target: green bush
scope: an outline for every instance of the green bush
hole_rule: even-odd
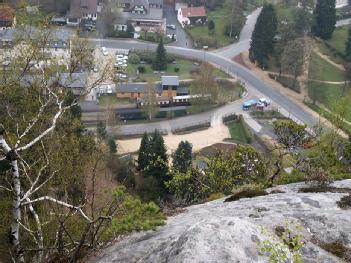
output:
[[[140,57],[136,54],[131,54],[129,57],[129,62],[132,64],[139,64],[140,62]]]
[[[154,52],[150,52],[150,51],[148,52],[137,52],[136,54],[139,56],[140,60],[145,62],[149,64],[152,64],[155,57],[156,57],[156,53]]]
[[[175,67],[174,70],[176,73],[179,72],[180,68],[179,70],[179,67]]]
[[[145,73],[145,67],[143,66],[138,66],[137,68],[140,74],[141,72],[141,74]]]

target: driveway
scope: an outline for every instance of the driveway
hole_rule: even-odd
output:
[[[166,23],[168,24],[172,24],[176,26],[175,30],[167,28],[167,34],[176,34],[176,38],[177,40],[171,44],[172,46],[185,47],[191,48],[192,46],[191,42],[192,42],[188,36],[183,28],[182,28],[177,19],[177,15],[173,6],[174,5],[164,4],[163,13],[164,11],[164,16],[166,19]]]

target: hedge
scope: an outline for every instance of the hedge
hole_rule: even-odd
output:
[[[242,115],[240,113],[239,117],[239,121],[243,128],[244,133],[247,140],[247,144],[248,143],[250,144],[253,140],[253,135],[250,129],[247,125]]]
[[[204,130],[210,127],[211,125],[210,121],[206,122],[205,122],[192,125],[176,129],[172,129],[172,133],[175,134],[183,134],[190,133],[195,131]]]
[[[238,117],[235,113],[231,113],[233,114],[229,114],[224,116],[223,117],[222,119],[223,123],[227,123],[233,121],[238,121]]]

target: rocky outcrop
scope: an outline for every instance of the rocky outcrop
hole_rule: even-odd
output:
[[[333,193],[329,192],[315,193],[302,193],[297,190],[305,184],[291,184],[268,189],[267,192],[276,192],[268,195],[252,198],[246,198],[231,202],[223,202],[223,199],[189,207],[185,212],[169,218],[166,225],[154,231],[133,234],[129,237],[105,250],[95,261],[100,263],[121,262],[148,262],[152,263],[173,262],[268,262],[267,255],[260,253],[258,243],[264,240],[278,240],[274,233],[275,226],[284,226],[284,222],[302,227],[300,231],[304,238],[305,244],[301,251],[305,262],[327,263],[336,262],[346,262],[346,260],[336,256],[323,249],[327,244],[341,243],[347,251],[351,249],[351,210],[340,209],[335,203],[348,193]],[[335,187],[351,188],[351,180],[345,180],[334,183]],[[285,193],[276,193],[281,191]]]

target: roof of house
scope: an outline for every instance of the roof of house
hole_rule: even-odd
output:
[[[116,91],[119,92],[123,92],[130,93],[128,92],[140,93],[144,93],[147,85],[147,83],[120,83],[116,85]],[[162,92],[162,88],[161,85],[156,85],[154,86],[155,92],[159,93]]]
[[[68,16],[71,18],[80,18],[83,16],[83,12],[85,14],[92,14],[97,13],[98,0],[71,0],[70,5],[70,11]]]
[[[16,28],[0,29],[0,40],[11,41],[13,41],[17,39],[21,39],[25,37],[28,38],[34,39],[36,38],[39,31],[36,28],[27,26],[29,27],[23,28],[25,29],[20,28]],[[51,41],[53,41],[52,47],[55,48],[60,47],[62,44],[62,47],[67,47],[62,43],[64,42],[68,42],[69,38],[70,38],[74,35],[71,31],[63,29],[59,29],[61,30],[54,30],[50,31],[50,35]],[[56,45],[54,44],[57,43]]]
[[[179,84],[179,77],[177,76],[163,76],[162,75],[161,80],[162,85],[171,86],[178,86]]]
[[[201,17],[206,16],[206,10],[204,6],[199,6],[201,7],[195,7],[181,8],[181,10],[183,17]]]
[[[152,20],[162,20],[163,16],[163,9],[161,8],[149,8],[147,13],[146,14],[128,13],[128,18],[132,20],[135,19]]]
[[[0,4],[0,21],[4,21],[9,22],[13,21],[15,14],[15,10],[10,6],[5,4],[3,5]]]

